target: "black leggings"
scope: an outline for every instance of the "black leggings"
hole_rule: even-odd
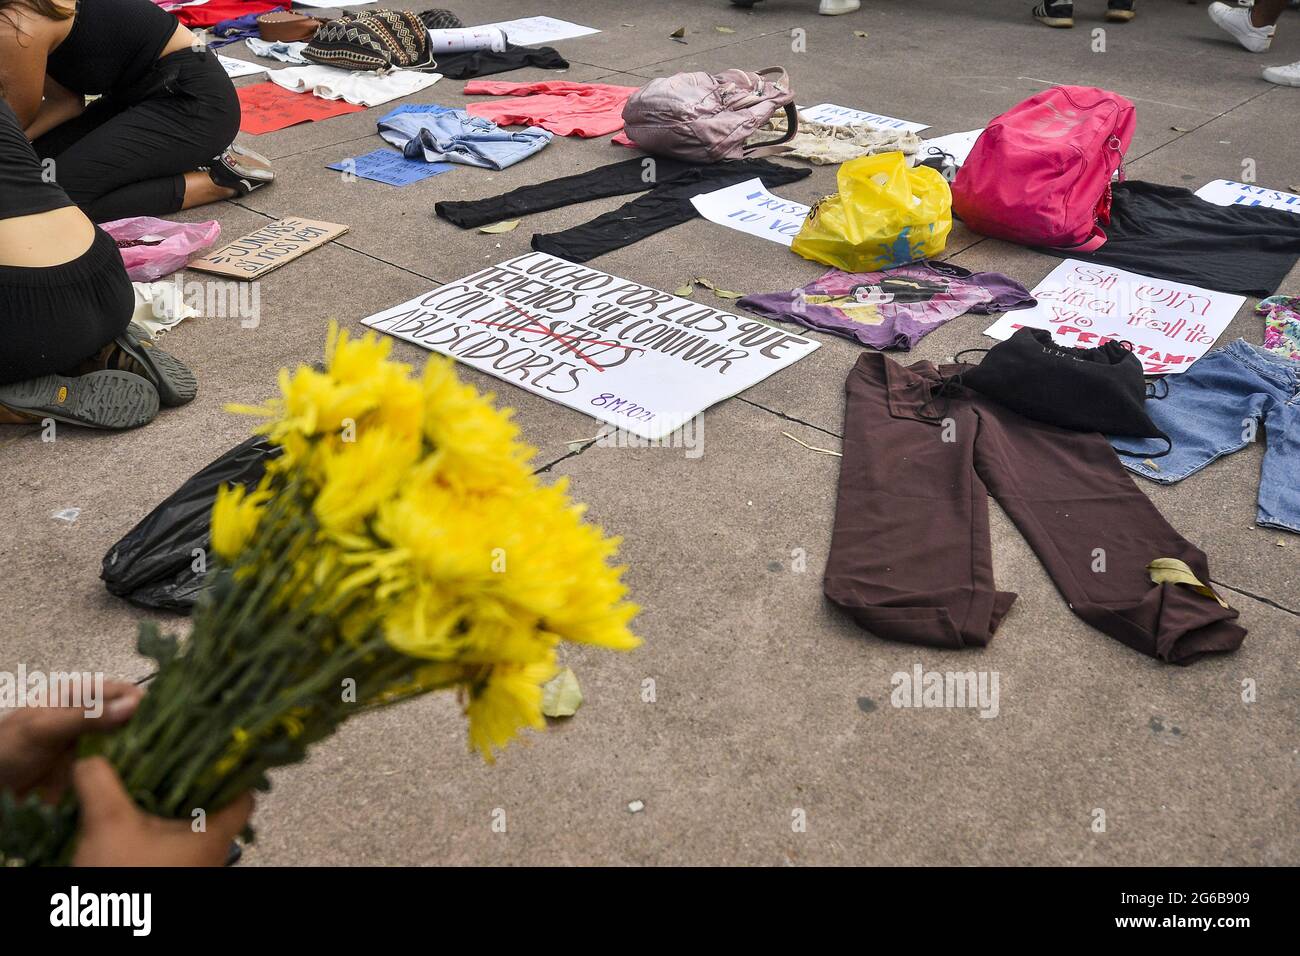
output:
[[[96,100],[80,116],[57,127],[37,139],[33,145],[41,159],[53,158],[55,180],[94,222],[103,222],[133,216],[165,216],[181,209],[185,193],[184,174],[209,163],[234,141],[242,116],[233,84],[212,52],[185,50],[163,56],[139,84]]]
[[[747,159],[704,165],[667,158],[638,157],[603,166],[585,173],[523,187],[497,197],[474,201],[447,201],[435,203],[435,214],[465,229],[585,201],[640,192],[647,194],[580,226],[552,234],[534,234],[531,248],[575,262],[584,262],[699,216],[690,197],[758,177],[769,189],[809,177],[811,170],[780,165],[763,159]]]
[[[47,267],[0,266],[0,386],[69,370],[104,347],[124,331],[132,318],[135,302],[133,289],[114,239],[96,227],[94,241],[84,254],[66,263]]]

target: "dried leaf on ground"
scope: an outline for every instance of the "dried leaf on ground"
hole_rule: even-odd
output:
[[[576,675],[570,668],[565,668],[543,686],[542,712],[545,716],[555,718],[573,716],[584,701]]]
[[[508,221],[504,221],[478,228],[480,233],[491,234],[497,234],[509,232],[519,226],[521,220],[512,220]]]
[[[1190,567],[1184,562],[1175,558],[1164,557],[1153,560],[1147,567],[1148,574],[1153,582],[1159,584],[1168,583],[1187,586],[1197,593],[1203,596],[1212,598],[1225,608],[1229,606],[1209,585],[1200,581]]]

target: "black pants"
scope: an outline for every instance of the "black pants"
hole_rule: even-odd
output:
[[[735,160],[706,166],[673,159],[637,157],[582,173],[520,188],[499,196],[476,201],[448,201],[435,204],[435,214],[465,229],[585,201],[640,192],[647,194],[580,226],[552,234],[534,234],[531,244],[534,250],[582,263],[699,216],[690,197],[758,177],[768,189],[807,178],[812,170],[783,166],[764,159]]]
[[[134,293],[115,240],[96,227],[94,240],[86,253],[67,263],[46,267],[0,266],[0,384],[10,384],[48,374],[65,372],[96,353],[126,329],[134,310]]]
[[[39,137],[33,144],[41,159],[53,158],[55,180],[94,222],[102,222],[133,216],[165,216],[181,209],[185,193],[184,174],[210,162],[234,140],[241,120],[240,105],[231,81],[212,52],[184,50],[162,57],[140,83],[97,99],[79,116]]]

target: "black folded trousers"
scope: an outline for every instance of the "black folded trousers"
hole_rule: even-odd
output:
[[[1206,555],[1171,527],[1123,468],[1101,434],[1076,432],[1030,420],[971,390],[951,384],[938,396],[942,382],[964,367],[919,362],[905,368],[878,353],[864,353],[848,377],[842,461],[832,542],[824,580],[825,594],[866,629],[885,639],[952,649],[987,645],[1017,596],[994,586],[987,496],[995,498],[1028,541],[1075,615],[1129,647],[1167,662],[1187,664],[1203,656],[1236,650],[1245,635],[1236,611],[1182,584],[1152,582],[1146,567],[1154,558],[1169,557],[1184,561],[1202,583],[1211,579]]]
[[[472,228],[595,199],[645,192],[643,196],[584,224],[555,234],[533,234],[532,249],[582,263],[699,216],[690,198],[757,177],[770,189],[809,177],[811,170],[780,165],[764,159],[735,160],[714,164],[697,164],[669,158],[636,157],[584,173],[519,188],[499,196],[475,201],[446,201],[435,204],[435,214],[463,228]]]

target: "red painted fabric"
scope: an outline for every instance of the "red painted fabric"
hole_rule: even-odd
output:
[[[251,14],[258,14],[272,10],[279,6],[288,6],[281,0],[277,2],[266,2],[266,0],[210,0],[200,5],[183,7],[172,11],[184,26],[201,28],[212,26],[223,21]]]
[[[512,97],[502,100],[473,103],[466,108],[469,114],[489,119],[500,125],[535,125],[564,136],[597,137],[623,129],[623,108],[636,87],[557,81],[527,83],[479,80],[468,82],[463,90],[466,95],[483,94]]]
[[[242,114],[240,131],[257,135],[282,129],[298,124],[366,110],[366,107],[350,104],[343,101],[328,101],[310,94],[292,92],[269,81],[237,88]]]

